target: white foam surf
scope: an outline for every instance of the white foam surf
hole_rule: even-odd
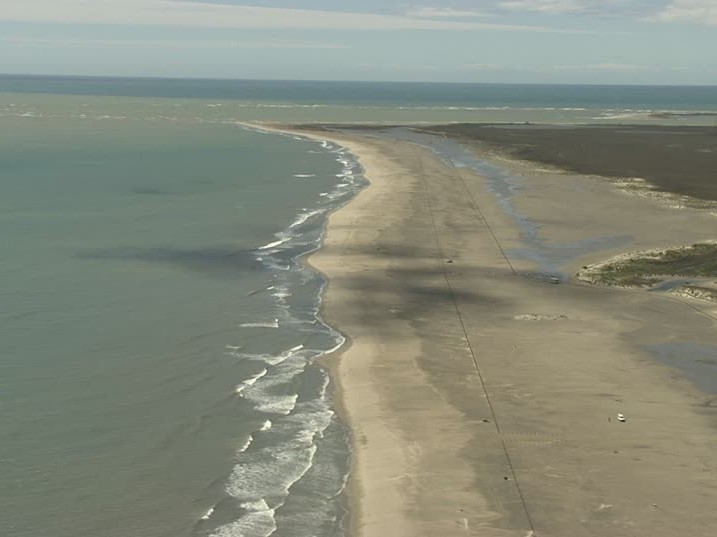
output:
[[[291,229],[295,228],[305,223],[312,218],[318,215],[325,213],[327,211],[324,209],[316,209],[310,210],[304,209],[297,217],[293,223],[288,227]]]
[[[309,363],[307,359],[308,351],[304,351],[303,345],[298,345],[277,355],[253,355],[252,358],[260,360],[273,367],[269,368],[269,374],[264,375],[253,384],[242,389],[242,397],[253,404],[255,409],[260,412],[285,416],[291,413],[297,404],[298,394],[291,392],[292,381],[300,374],[304,372]]]
[[[204,515],[200,517],[200,521],[201,520],[205,521],[210,519],[215,510],[215,507],[213,506],[208,509]]]
[[[275,287],[274,291],[271,295],[276,298],[279,303],[284,303],[286,298],[290,297],[293,293],[290,292],[288,286],[284,285],[280,285]]]
[[[259,247],[258,250],[268,250],[284,244],[293,238],[289,236],[290,237],[282,237],[276,240]]]
[[[242,323],[238,325],[241,328],[272,328],[274,329],[279,328],[279,320],[275,318],[273,322],[260,322]]]
[[[254,385],[257,381],[266,375],[268,371],[267,369],[263,369],[263,370],[246,380],[239,384],[235,386],[235,393],[240,395],[242,391],[249,387]]]
[[[298,394],[281,396],[277,395],[272,395],[264,399],[254,399],[255,409],[261,412],[286,416],[290,414],[295,407],[298,398]]]
[[[278,318],[273,323],[261,322],[243,323],[242,328],[281,328],[282,332],[303,334],[300,339],[320,348],[305,348],[303,344],[297,344],[277,353],[242,353],[240,349],[229,349],[236,358],[262,363],[258,372],[235,386],[235,392],[256,411],[266,415],[260,438],[255,432],[248,437],[243,437],[237,451],[237,463],[227,484],[227,492],[238,500],[245,511],[238,520],[217,529],[213,535],[217,537],[255,536],[260,537],[276,532],[275,511],[283,504],[293,484],[302,478],[313,467],[318,442],[331,422],[333,414],[327,401],[328,376],[317,378],[318,369],[308,369],[318,356],[335,350],[343,344],[343,338],[323,323],[318,316],[320,298],[313,304],[297,304],[286,300],[297,287],[307,285],[324,287],[316,273],[301,263],[300,256],[318,247],[322,238],[321,229],[304,224],[334,209],[358,189],[360,166],[349,155],[346,149],[327,141],[318,141],[324,151],[331,151],[341,167],[333,186],[319,195],[315,206],[304,207],[284,230],[275,234],[275,239],[259,248],[254,255],[274,276],[273,285],[266,289],[276,299],[274,313]],[[310,178],[308,173],[296,173],[295,178]],[[324,351],[325,345],[333,348]],[[248,339],[247,347],[253,343]]]
[[[320,409],[321,405],[308,403],[300,411],[286,419],[281,433],[290,437],[279,446],[266,447],[240,454],[240,463],[234,468],[226,490],[239,501],[241,507],[247,512],[236,522],[245,526],[251,525],[253,533],[247,535],[259,534],[255,522],[260,521],[263,528],[269,529],[274,518],[276,509],[282,506],[293,484],[302,478],[312,466],[317,449],[315,441],[329,425],[333,413]],[[235,530],[239,530],[240,526],[233,525]]]
[[[242,443],[238,449],[237,448],[237,453],[242,453],[246,451],[251,445],[254,439],[253,435],[249,435],[246,439],[243,444]]]
[[[240,505],[246,512],[241,518],[233,522],[220,527],[210,537],[267,537],[276,531],[275,511],[263,500],[252,502],[246,502]]]

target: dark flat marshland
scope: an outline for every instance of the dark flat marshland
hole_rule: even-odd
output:
[[[618,178],[635,177],[645,179],[659,190],[709,201],[717,201],[717,127],[628,125],[624,126],[573,126],[453,124],[417,129],[427,132],[445,135],[465,143],[478,142],[506,152],[514,158],[536,162],[580,174],[595,175]]]

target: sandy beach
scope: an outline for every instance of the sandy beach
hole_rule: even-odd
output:
[[[647,349],[683,342],[717,349],[717,305],[663,294],[591,286],[571,279],[557,286],[537,277],[531,258],[513,254],[523,248],[520,225],[500,205],[480,174],[446,165],[429,150],[406,142],[319,131],[315,134],[346,146],[358,157],[371,184],[348,205],[330,216],[324,247],[309,262],[330,279],[323,312],[326,319],[349,337],[349,344],[331,361],[341,413],[351,428],[354,457],[348,490],[352,537],[395,536],[712,536],[717,525],[717,403],[714,395],[699,390],[676,369],[659,363]],[[537,226],[541,240],[554,245],[614,235],[623,239],[569,258],[560,269],[571,275],[584,263],[595,262],[622,251],[712,239],[717,221],[707,209],[671,207],[648,197],[633,196],[601,177],[560,173],[502,158],[499,163],[521,177],[522,185],[511,203]]]

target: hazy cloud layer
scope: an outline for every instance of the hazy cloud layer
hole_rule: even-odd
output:
[[[52,38],[33,36],[0,36],[0,46],[39,47],[50,46],[68,48],[98,48],[117,47],[146,48],[185,48],[189,46],[196,48],[236,49],[289,49],[293,50],[312,49],[345,49],[347,45],[335,43],[298,41],[241,40],[223,39],[137,39],[83,38]]]
[[[91,2],[84,0],[1,0],[0,5],[0,20],[23,22],[179,26],[250,29],[305,29],[350,30],[498,30],[550,31],[548,28],[519,25],[484,23],[446,20],[446,10],[436,10],[431,19],[424,10],[422,16],[407,16],[284,8],[258,7],[230,4],[167,0],[95,0]]]
[[[477,9],[475,1],[457,0],[431,5],[418,3],[406,8],[404,3],[394,3],[388,0],[383,4],[357,4],[352,12],[348,3],[335,8],[335,3],[314,0],[301,2],[281,1],[256,1],[247,6],[235,0],[0,0],[0,21],[58,23],[146,25],[208,27],[250,29],[400,30],[509,30],[548,31],[547,27],[505,23],[514,14],[553,16],[572,15],[611,17],[627,17],[640,21],[665,22],[682,22],[717,25],[717,0],[496,0],[480,3]]]
[[[588,0],[507,0],[499,3],[500,8],[511,11],[515,11],[536,12],[558,14],[571,13],[578,13],[590,11],[594,8],[593,3]]]
[[[653,69],[652,67],[645,65],[618,63],[599,63],[595,64],[560,65],[554,67],[555,70],[562,71],[608,71],[625,72],[644,71]]]
[[[705,24],[717,26],[717,0],[674,0],[654,16],[654,20],[664,22],[687,22]]]
[[[497,6],[501,9],[513,12],[538,13],[550,15],[587,15],[629,17],[637,19],[645,19],[651,17],[665,6],[668,0],[499,0]],[[709,0],[713,2],[717,0]]]
[[[184,77],[446,81],[469,82],[538,82],[664,84],[717,84],[717,59],[712,32],[717,24],[717,0],[75,0],[0,0],[0,72]]]
[[[406,15],[410,17],[427,18],[465,18],[486,17],[491,15],[485,11],[464,9],[448,8],[423,7],[415,7],[407,11]]]

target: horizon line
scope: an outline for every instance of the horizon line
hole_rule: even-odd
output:
[[[535,86],[571,86],[614,87],[618,86],[625,87],[696,87],[717,88],[717,84],[703,84],[631,83],[608,83],[562,82],[476,82],[454,81],[426,81],[417,80],[413,81],[393,80],[348,80],[314,79],[257,78],[170,76],[124,75],[100,75],[21,73],[0,73],[0,78],[25,78],[48,79],[52,78],[102,80],[139,80],[172,81],[204,81],[227,82],[278,82],[335,83],[376,84],[455,85],[512,85]]]

